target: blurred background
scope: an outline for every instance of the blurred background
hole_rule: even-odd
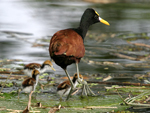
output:
[[[100,23],[94,25],[90,27],[89,31],[85,40],[86,53],[80,64],[79,63],[81,73],[98,73],[102,72],[109,73],[143,73],[147,72],[150,68],[136,67],[126,67],[126,63],[127,64],[149,63],[147,62],[139,60],[133,60],[128,58],[124,58],[118,57],[115,53],[119,52],[130,57],[138,58],[138,57],[143,55],[148,56],[149,54],[149,48],[143,49],[139,47],[140,49],[126,42],[131,41],[136,43],[140,43],[149,44],[150,30],[150,0],[1,0],[0,3],[0,59],[21,59],[26,64],[32,62],[42,63],[45,60],[50,59],[48,51],[49,41],[51,37],[56,31],[67,28],[78,27],[80,19],[85,9],[89,7],[93,8],[99,13],[100,17],[106,20],[110,23],[110,26],[107,26]],[[69,65],[68,69],[71,74],[77,72],[74,64],[70,66]],[[61,68],[54,64],[57,71],[54,73],[59,74],[65,74]],[[102,65],[103,61],[109,64],[107,65]],[[114,63],[116,65],[111,66],[110,63]]]

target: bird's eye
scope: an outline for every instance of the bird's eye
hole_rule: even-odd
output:
[[[98,15],[95,15],[94,18],[97,19],[98,17]]]

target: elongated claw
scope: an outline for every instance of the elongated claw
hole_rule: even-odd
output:
[[[80,83],[83,84],[82,93],[83,96],[83,92],[86,96],[91,95],[95,95],[91,89],[89,87],[86,81],[84,80]]]
[[[76,62],[77,71],[78,79],[78,83],[83,85],[82,92],[82,96],[83,94],[83,92],[86,96],[89,95],[95,95],[89,87],[86,81],[82,79],[80,79],[79,74],[78,62]]]
[[[85,94],[87,97],[87,93],[86,86],[87,85],[83,84],[82,92],[82,96]]]
[[[87,89],[89,92],[89,94],[95,95],[95,94],[89,87],[87,83]]]

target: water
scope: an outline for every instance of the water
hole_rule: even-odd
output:
[[[20,59],[24,61],[20,62],[15,62],[15,64],[9,65],[5,65],[4,68],[8,68],[13,65],[13,67],[17,64],[21,63],[26,64],[32,62],[42,63],[45,60],[50,59],[48,51],[49,42],[45,41],[41,41],[41,38],[45,40],[50,39],[53,34],[57,31],[61,29],[76,27],[79,25],[80,18],[86,8],[91,7],[95,9],[100,15],[103,18],[109,22],[111,26],[107,26],[100,23],[96,24],[90,27],[86,38],[84,42],[86,50],[85,56],[82,60],[79,65],[80,73],[92,77],[88,80],[102,81],[102,79],[96,79],[90,75],[93,75],[97,77],[104,78],[109,75],[115,78],[109,81],[118,82],[124,81],[131,82],[136,82],[134,74],[143,74],[149,71],[149,59],[145,61],[132,60],[127,58],[122,58],[114,55],[114,53],[118,53],[129,56],[135,58],[138,56],[149,55],[149,48],[143,47],[137,47],[131,44],[127,44],[127,40],[132,39],[134,43],[140,43],[149,44],[150,40],[150,17],[149,13],[150,11],[149,4],[127,4],[123,3],[109,4],[98,4],[90,3],[78,0],[71,1],[67,0],[60,1],[52,0],[1,0],[0,3],[0,59]],[[110,106],[112,101],[115,107],[117,104],[119,110],[122,107],[118,103],[122,102],[120,98],[117,94],[113,95],[114,92],[105,91],[104,86],[108,85],[99,85],[91,87],[95,93],[100,92],[101,95],[106,94],[106,97],[94,97],[87,99],[82,100],[77,97],[76,96],[72,98],[74,102],[77,106],[83,107],[87,104],[87,100],[93,103],[88,103],[88,105],[94,105],[98,106],[102,104],[101,101],[108,103],[103,106]],[[53,94],[49,93],[45,94],[46,93],[34,94],[38,96],[37,101],[41,101],[43,105],[49,106],[53,106],[59,104],[58,98],[55,94],[55,90]],[[24,94],[20,95],[21,101],[20,100],[18,108],[16,106],[18,103],[16,93],[15,94],[16,97],[12,98],[17,102],[12,102],[11,107],[7,106],[8,107],[14,109],[24,109],[26,106],[27,98]],[[60,67],[53,63],[56,70],[56,72],[50,71],[50,73],[55,73],[49,76],[57,77],[59,80],[61,76],[52,76],[55,74],[65,75],[64,71]],[[76,72],[76,68],[74,64],[70,65],[72,66],[68,66],[68,70],[71,76]],[[52,91],[57,89],[52,86],[44,90]],[[4,100],[1,106],[8,105],[9,100]],[[34,43],[44,44],[44,46],[33,47]],[[4,92],[8,92],[12,90],[12,88],[4,88]],[[118,100],[115,105],[113,100],[119,99]],[[65,107],[67,103],[69,106],[69,103],[63,102]],[[19,84],[23,81],[18,80]],[[124,94],[128,96],[128,92]],[[39,81],[42,82],[48,82],[46,81]],[[50,110],[48,109],[41,109],[44,110]],[[14,80],[15,83],[17,80]],[[134,40],[134,38],[138,38]],[[72,102],[72,100],[68,102]],[[34,104],[37,102],[33,102]],[[26,103],[22,102],[25,101]]]
[[[37,1],[33,0],[32,1],[26,0],[1,0],[0,7],[0,26],[1,24],[0,31],[0,49],[1,47],[0,58],[3,59],[7,58],[10,59],[22,59],[24,63],[35,62],[42,63],[44,60],[49,59],[48,46],[47,42],[47,47],[43,48],[37,47],[32,47],[32,43],[33,43],[38,39],[45,37],[50,36],[49,38],[58,30],[67,28],[76,27],[79,25],[80,18],[86,8],[91,7],[95,9],[100,15],[103,18],[109,22],[111,26],[107,26],[100,23],[94,25],[89,28],[90,33],[103,34],[110,34],[107,39],[99,43],[95,40],[86,38],[85,41],[86,50],[90,51],[94,51],[96,53],[95,55],[86,53],[84,58],[87,58],[94,61],[108,61],[119,62],[123,63],[128,62],[128,63],[132,62],[131,60],[119,58],[114,57],[109,54],[110,50],[99,50],[95,48],[119,49],[115,46],[124,44],[126,41],[121,39],[115,38],[110,39],[111,34],[116,34],[121,35],[119,34],[136,33],[149,33],[150,25],[150,15],[149,17],[150,8],[147,7],[147,5],[139,7],[138,8],[139,4],[129,4],[129,9],[127,4],[124,5],[120,4],[109,4],[107,5],[90,3],[76,0],[72,1],[66,0],[62,1],[55,1],[41,0]],[[133,73],[143,73],[148,70],[133,71],[131,70],[110,69],[106,70],[102,67],[98,65],[92,65],[82,61],[79,65],[80,71],[82,73],[90,73],[109,72],[118,73],[122,72]],[[1,31],[11,31],[24,33],[28,33],[31,35],[22,34],[24,35],[19,35],[20,38],[13,37],[14,34],[8,34]],[[54,64],[54,66],[57,70],[54,74],[64,74],[64,72],[61,68]],[[75,73],[76,71],[75,65],[72,65],[67,68],[71,74]],[[147,40],[143,42],[147,43]]]

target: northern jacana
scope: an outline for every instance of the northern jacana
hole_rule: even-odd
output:
[[[71,89],[71,84],[69,80],[67,80],[58,85],[57,90],[57,94],[59,94],[61,98],[62,97],[68,95]],[[72,81],[74,85],[75,88],[78,84],[78,80],[77,82],[78,78],[77,73],[75,73],[73,77]],[[83,77],[80,73],[79,76],[82,81],[83,79]]]
[[[80,23],[78,28],[72,28],[61,30],[55,33],[52,37],[50,41],[49,50],[50,55],[51,57],[55,62],[58,65],[64,70],[71,84],[71,89],[69,94],[67,98],[68,100],[71,93],[71,92],[75,87],[67,71],[67,66],[73,63],[76,63],[77,72],[78,78],[78,82],[85,85],[88,88],[84,88],[88,91],[87,92],[91,91],[87,84],[87,82],[85,81],[82,82],[79,76],[79,71],[78,64],[83,56],[84,56],[85,52],[84,41],[84,39],[88,30],[89,26],[96,23],[101,22],[107,25],[109,25],[109,23],[100,17],[99,18],[99,14],[94,10],[95,9],[89,8],[87,9],[86,9],[81,18]]]
[[[24,70],[24,74],[29,76],[32,77],[32,71],[35,69],[39,71],[40,73],[41,74],[45,72],[46,70],[50,70],[51,69],[55,71],[55,69],[54,69],[52,64],[50,60],[48,60],[44,61],[44,63],[42,65],[37,63],[32,63],[25,65]]]
[[[25,79],[22,83],[22,91],[25,92],[30,93],[28,92],[35,91],[37,84],[38,84],[40,72],[38,70],[34,69],[32,72],[32,77]]]

